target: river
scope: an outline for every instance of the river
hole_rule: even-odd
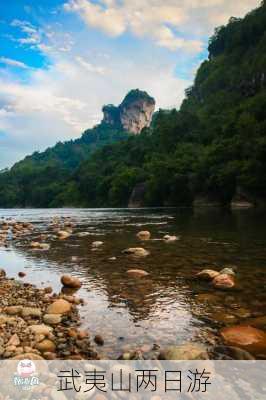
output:
[[[12,241],[7,247],[0,248],[0,266],[5,269],[9,276],[18,278],[18,271],[26,272],[25,280],[35,284],[39,287],[52,286],[56,292],[61,290],[60,277],[63,273],[73,274],[82,280],[83,285],[78,294],[87,302],[80,310],[83,325],[93,334],[101,334],[104,338],[105,343],[100,350],[102,357],[117,358],[123,352],[134,349],[141,349],[147,353],[147,357],[152,357],[152,347],[161,348],[191,342],[196,342],[208,346],[218,345],[221,341],[219,332],[222,327],[234,324],[240,324],[251,318],[266,315],[266,214],[253,209],[232,211],[207,208],[195,209],[184,209],[16,209],[0,210],[0,218],[11,218],[20,221],[31,221],[38,230],[38,234]],[[213,289],[210,284],[201,282],[195,279],[195,274],[205,268],[219,270],[228,266],[235,266],[237,285],[233,291],[226,292]],[[70,217],[74,224],[73,233],[68,239],[62,241],[56,238],[50,224],[54,216],[62,218]],[[32,250],[28,243],[41,233],[48,235],[47,242],[51,244],[50,250],[46,251]],[[151,255],[140,259],[133,259],[121,253],[124,248],[141,246],[148,250]],[[129,277],[126,271],[132,268],[144,269],[150,274],[148,278],[138,279]],[[153,236],[151,240],[143,242],[136,238],[136,233],[141,230],[149,230]],[[162,239],[165,234],[176,235],[180,239],[168,244]],[[91,245],[95,240],[103,241],[103,245],[94,252]],[[87,232],[87,236],[80,237],[79,232]]]

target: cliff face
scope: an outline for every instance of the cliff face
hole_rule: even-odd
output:
[[[139,134],[144,127],[149,127],[151,122],[153,113],[155,108],[155,100],[145,92],[138,90],[131,90],[124,99],[122,103],[117,107],[113,105],[107,105],[103,107],[103,115],[104,113],[103,123],[120,128],[128,132],[135,134]]]

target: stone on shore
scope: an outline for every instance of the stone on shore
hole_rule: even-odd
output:
[[[47,310],[47,314],[66,314],[70,312],[72,307],[72,305],[67,301],[63,299],[58,299],[48,306]]]
[[[219,275],[213,279],[212,283],[215,288],[220,289],[226,290],[228,289],[232,289],[235,285],[234,277],[231,275],[225,274],[221,274]]]
[[[196,274],[196,277],[200,279],[208,281],[212,281],[215,278],[220,275],[220,273],[214,270],[209,269],[205,269]]]
[[[23,307],[21,313],[22,317],[41,317],[42,313],[40,308],[27,307]]]
[[[151,237],[151,233],[148,231],[142,231],[138,232],[136,236],[141,240],[149,240]]]
[[[70,275],[63,275],[61,278],[61,282],[64,286],[77,289],[81,287],[82,285],[81,281],[76,277],[74,277]]]
[[[39,324],[37,325],[30,325],[29,328],[35,335],[40,335],[49,336],[50,332],[51,334],[53,330],[53,328],[44,324]]]
[[[139,269],[131,269],[127,271],[127,274],[133,277],[139,278],[140,277],[145,277],[149,275],[149,273],[143,270]]]
[[[145,257],[149,255],[150,253],[146,250],[144,248],[138,247],[136,248],[129,248],[125,250],[122,251],[122,253],[127,255],[131,255],[135,257]]]
[[[6,275],[6,273],[4,269],[0,269],[0,278],[4,278]]]
[[[44,360],[42,359],[44,358],[39,355],[35,353],[22,353],[24,354],[20,354],[15,356],[10,359],[15,360],[26,360],[24,359],[33,360]]]
[[[61,323],[61,314],[45,314],[43,317],[44,324],[45,323],[49,325],[56,325]]]
[[[55,346],[54,342],[48,339],[44,339],[44,340],[40,342],[35,345],[36,349],[43,353],[48,352],[54,352],[56,350],[56,346]]]

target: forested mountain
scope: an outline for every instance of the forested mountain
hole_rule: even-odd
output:
[[[127,95],[119,106],[109,105],[103,107],[104,118],[100,124],[84,132],[81,138],[65,142],[61,142],[41,153],[36,152],[17,163],[9,170],[4,170],[0,175],[0,206],[5,207],[10,207],[19,206],[26,207],[33,206],[37,207],[54,206],[58,206],[70,201],[76,203],[79,201],[77,197],[73,197],[72,185],[67,185],[67,190],[65,185],[77,167],[94,152],[105,145],[124,140],[131,134],[135,134],[139,133],[142,127],[150,125],[152,114],[154,110],[155,103],[154,99],[145,92],[138,90],[132,90]],[[116,114],[117,118],[113,118]]]
[[[231,18],[227,25],[216,29],[209,42],[209,57],[199,68],[193,86],[186,91],[186,97],[179,111],[161,111],[156,114],[150,127],[143,129],[140,135],[131,135],[125,140],[106,145],[87,157],[87,149],[79,142],[72,146],[66,158],[62,153],[58,144],[52,151],[60,152],[60,168],[48,170],[45,174],[39,172],[45,165],[38,154],[28,159],[31,175],[27,169],[27,158],[21,163],[16,164],[9,172],[2,174],[0,181],[0,205],[5,206],[23,205],[48,206],[80,205],[85,206],[127,206],[133,190],[141,185],[142,191],[139,205],[155,206],[170,205],[190,205],[196,200],[202,199],[207,202],[217,202],[224,205],[229,204],[235,196],[240,196],[258,204],[266,201],[266,1],[261,6],[242,19]],[[41,156],[49,159],[49,150]],[[113,129],[107,122],[104,129]],[[51,157],[51,163],[58,162]],[[39,175],[44,180],[38,181]]]

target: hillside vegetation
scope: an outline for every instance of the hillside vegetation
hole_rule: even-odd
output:
[[[88,142],[98,135],[97,127],[68,148],[59,144],[41,155],[36,154],[15,165],[9,172],[3,173],[0,179],[0,206],[62,206],[66,205],[83,206],[127,206],[132,191],[137,184],[145,183],[145,192],[142,205],[153,206],[166,206],[191,205],[195,199],[202,198],[225,205],[230,203],[233,197],[240,193],[258,205],[266,201],[266,2],[242,19],[231,18],[227,25],[216,29],[209,42],[209,58],[202,63],[196,75],[193,86],[187,89],[185,99],[179,111],[159,111],[154,117],[151,127],[143,129],[141,134],[128,137],[125,141],[125,133],[110,131],[103,147],[95,151],[96,146],[90,148],[88,157]]]

